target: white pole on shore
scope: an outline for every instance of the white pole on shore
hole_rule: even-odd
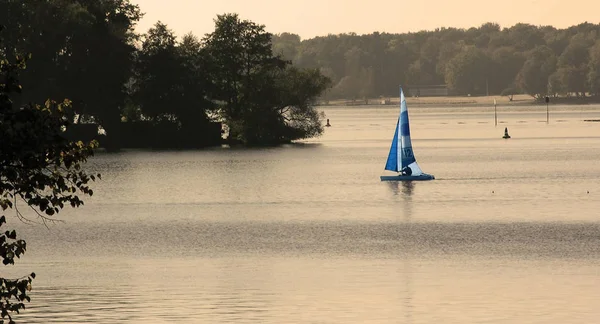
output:
[[[547,110],[546,108],[546,116],[547,118],[546,122],[548,125],[549,121],[549,109],[548,107],[550,99],[547,95],[545,98],[546,106]]]
[[[495,98],[494,101],[494,112],[495,122],[495,126],[497,126],[497,102]]]

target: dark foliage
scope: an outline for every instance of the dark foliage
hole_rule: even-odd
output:
[[[43,106],[32,104],[18,105],[13,101],[20,96],[22,88],[17,79],[18,72],[25,67],[26,61],[21,57],[14,55],[14,62],[4,53],[0,52],[0,206],[2,213],[12,209],[18,219],[27,222],[34,221],[26,213],[32,213],[43,223],[54,220],[53,216],[66,206],[78,207],[84,203],[79,196],[94,194],[88,183],[101,175],[90,175],[82,170],[82,164],[92,155],[96,143],[69,142],[63,135],[64,128],[68,127],[70,103],[67,99],[60,103],[48,100]],[[0,278],[0,324],[6,321],[13,324],[12,315],[25,308],[24,302],[30,302],[28,292],[36,274],[32,273],[24,277],[14,279]],[[0,254],[4,265],[11,265],[26,252],[26,242],[18,237],[15,231],[7,230],[0,234]],[[7,217],[0,213],[0,227],[4,227]],[[0,43],[4,34],[0,30]]]

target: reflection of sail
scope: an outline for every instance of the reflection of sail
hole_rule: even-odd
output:
[[[402,188],[401,190],[400,187],[400,182],[387,182],[388,186],[391,190],[394,196],[397,196],[401,194],[404,198],[409,200],[413,193],[415,184],[413,181],[403,181],[405,182],[401,182]]]
[[[407,182],[402,182],[402,187],[403,185],[402,191],[405,197],[407,197],[409,201],[410,200],[410,196],[412,196],[414,188],[414,183],[411,181],[405,181]]]
[[[414,296],[412,280],[413,272],[411,265],[411,254],[410,250],[405,250],[401,247],[397,255],[401,264],[398,265],[398,277],[400,281],[404,281],[404,289],[400,288],[398,301],[403,313],[404,320],[399,320],[399,322],[409,324],[413,323],[413,300]],[[398,225],[405,230],[409,227],[412,219],[412,196],[414,192],[415,182],[411,181],[398,182],[392,181],[387,183],[394,197],[400,196],[399,202],[402,206],[403,217],[397,220]]]
[[[403,267],[405,287],[403,298],[403,305],[405,318],[404,323],[409,324],[413,323],[413,296],[414,294],[412,290],[413,289],[412,284],[413,270],[411,266],[411,256],[410,253],[404,256]],[[402,192],[404,216],[404,220],[407,225],[411,223],[412,217],[412,207],[413,203],[412,198],[414,191],[415,182],[411,181],[402,182]]]
[[[400,192],[399,186],[399,182],[394,181],[392,182],[386,182],[388,186],[392,192],[394,196],[398,196]]]
[[[413,269],[411,265],[411,252],[399,256],[403,259],[399,260],[402,264],[398,270],[400,277],[404,282],[404,288],[401,292],[401,302],[404,315],[404,319],[403,323],[409,324],[413,323],[413,300],[414,296],[412,279],[413,275]],[[413,205],[412,197],[414,192],[415,182],[411,181],[405,181],[400,184],[397,182],[393,182],[394,186],[392,188],[395,196],[402,196],[403,214],[403,223],[409,228],[412,218],[412,203]]]
[[[403,264],[398,265],[398,276],[399,280],[404,281],[404,288],[399,293],[399,301],[404,317],[402,323],[413,324],[413,288],[412,282],[413,270],[411,266],[411,251],[400,248],[398,252],[399,261]],[[395,181],[387,183],[394,197],[399,196],[398,203],[402,204],[402,209],[403,217],[397,219],[398,226],[404,230],[409,230],[412,219],[412,196],[414,192],[415,183],[411,181],[398,182]]]
[[[411,221],[412,217],[412,197],[414,190],[415,182],[411,181],[407,181],[399,182],[394,181],[392,182],[387,182],[387,184],[394,196],[401,196],[403,203],[402,203],[404,214],[404,219],[407,223]]]
[[[412,320],[413,306],[413,296],[414,294],[412,290],[412,272],[413,270],[411,266],[411,256],[407,256],[403,263],[403,267],[402,271],[404,272],[404,276],[405,288],[403,294],[402,302],[404,310],[405,323],[409,324],[413,322]]]
[[[412,219],[412,212],[413,214],[412,207],[413,204],[412,197],[415,185],[413,181],[408,181],[406,182],[402,182],[402,197],[404,202],[403,207],[404,205],[404,218],[406,223],[410,223]]]

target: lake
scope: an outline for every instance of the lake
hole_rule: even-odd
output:
[[[600,106],[552,107],[547,125],[545,107],[499,108],[496,127],[493,108],[427,108],[409,106],[414,151],[421,169],[436,176],[435,181],[406,183],[380,182],[399,110],[392,107],[323,107],[332,125],[321,138],[276,148],[254,149],[219,148],[194,151],[127,151],[115,154],[98,153],[87,165],[91,171],[102,173],[102,180],[93,185],[95,193],[81,208],[60,213],[61,223],[30,226],[11,218],[9,222],[28,242],[28,252],[15,267],[5,267],[3,274],[23,275],[35,270],[31,304],[16,320],[21,323],[506,323],[591,323],[600,318],[600,216],[600,123],[583,122],[600,116]],[[512,139],[501,139],[506,126]]]

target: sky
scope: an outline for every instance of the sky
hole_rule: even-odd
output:
[[[430,30],[441,27],[453,27],[464,28],[477,27],[487,22],[497,23],[502,27],[509,27],[521,22],[537,25],[551,25],[561,29],[584,22],[600,24],[600,0],[508,0],[500,1],[478,0],[371,0],[214,0],[131,0],[133,4],[138,4],[145,15],[138,24],[137,31],[145,32],[155,23],[160,20],[179,36],[191,32],[200,38],[214,30],[214,20],[218,14],[237,13],[240,17],[266,26],[267,31],[275,34],[288,32],[300,35],[302,39],[344,33],[370,34],[374,32],[403,33]]]

